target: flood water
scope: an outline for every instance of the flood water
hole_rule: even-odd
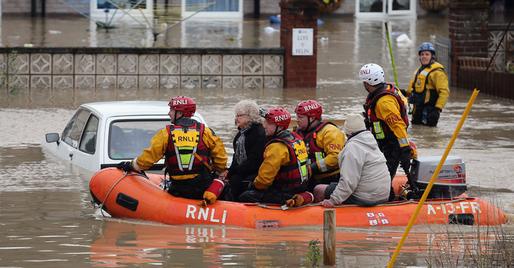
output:
[[[13,91],[3,90],[0,95],[0,267],[123,267],[152,266],[175,267],[262,266],[308,266],[309,241],[322,240],[323,234],[319,228],[255,230],[227,227],[183,226],[166,226],[148,223],[102,218],[91,205],[87,183],[92,174],[61,161],[42,149],[44,133],[60,132],[78,106],[84,102],[107,100],[166,100],[175,95],[187,95],[195,98],[201,113],[231,151],[231,141],[235,133],[232,108],[240,99],[252,99],[265,106],[282,105],[292,111],[300,99],[317,99],[325,106],[324,118],[340,124],[348,113],[361,111],[366,92],[356,78],[360,66],[370,61],[384,66],[391,82],[392,76],[384,35],[382,22],[355,21],[351,18],[328,19],[319,31],[318,89],[270,90],[212,90],[143,90],[123,91],[117,90]],[[461,156],[466,163],[467,176],[470,192],[497,204],[508,213],[514,214],[514,171],[511,167],[514,157],[514,107],[512,101],[492,98],[482,94],[478,98],[450,154]],[[444,252],[444,258],[459,258],[469,246],[493,244],[495,227],[491,235],[483,232],[477,237],[476,227],[462,226],[416,226],[413,230],[396,264],[403,266],[427,266],[425,259]],[[403,228],[382,228],[340,228],[337,233],[337,266],[342,267],[384,267],[401,236]],[[409,129],[421,156],[442,154],[471,94],[468,89],[452,89],[451,98],[443,113],[438,128],[415,126]],[[447,21],[443,18],[426,18],[415,21],[391,22],[394,36],[406,32],[415,44],[428,40],[431,34],[447,36]],[[260,46],[275,47],[279,45],[279,33],[267,33],[263,30],[268,24],[262,21],[243,21],[244,33],[239,44],[231,44],[233,40],[223,39],[216,43],[220,46]],[[415,46],[405,47],[394,44],[400,84],[403,88],[417,66]],[[30,42],[45,46],[60,45],[53,35],[47,38],[33,37]],[[4,19],[2,32],[3,40],[17,40],[10,23]],[[170,33],[173,46],[186,44],[177,33]],[[82,46],[80,37],[61,46]],[[122,40],[122,46],[133,46],[141,40]],[[514,234],[514,225],[508,224],[500,228],[508,233]],[[66,37],[71,30],[62,25],[61,36]],[[21,31],[30,25],[30,21],[20,24]],[[56,23],[49,20],[47,26]]]

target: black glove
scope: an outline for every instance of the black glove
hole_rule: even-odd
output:
[[[436,126],[438,122],[440,115],[441,109],[435,107],[434,106],[428,114],[427,117],[427,126]]]
[[[254,181],[251,181],[248,183],[247,190],[257,190],[254,185],[253,182]]]
[[[122,162],[121,162],[117,164],[117,168],[123,170],[127,172],[135,170],[134,169],[132,165],[132,161],[124,161]]]
[[[409,174],[410,170],[411,162],[411,150],[410,146],[400,147],[400,155],[399,159],[400,161],[400,165],[403,169],[406,174]]]

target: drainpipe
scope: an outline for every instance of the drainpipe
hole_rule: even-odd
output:
[[[46,0],[42,0],[41,11],[41,16],[44,17],[46,16]]]
[[[31,17],[35,17],[36,15],[37,9],[36,11],[37,5],[36,0],[31,0]]]
[[[260,0],[254,0],[254,18],[259,18],[260,16]]]

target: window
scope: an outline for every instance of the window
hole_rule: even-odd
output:
[[[132,159],[138,156],[144,149],[150,145],[150,141],[157,131],[165,127],[169,122],[169,120],[155,120],[151,121],[116,121],[111,124],[109,138],[109,157],[114,160],[127,159]]]
[[[196,12],[200,11],[209,12],[239,12],[239,0],[214,0],[216,1],[208,0],[186,0],[186,11],[191,12]]]
[[[243,18],[243,0],[181,0],[182,5],[181,9],[182,17],[185,18],[192,16],[195,18],[204,18],[215,17],[224,19],[233,18]]]
[[[62,140],[66,143],[75,148],[78,148],[79,141],[82,135],[82,132],[90,114],[89,112],[83,109],[79,109],[75,114],[63,131],[62,136]]]
[[[91,115],[84,131],[80,143],[79,149],[84,152],[91,154],[94,154],[96,150],[96,140],[98,128],[98,119],[95,115]]]
[[[383,1],[381,0],[360,0],[359,3],[359,11],[362,12],[383,12]]]
[[[146,7],[146,1],[142,0],[97,0],[97,9],[116,9],[120,8],[125,9],[131,9],[140,8],[145,9]]]
[[[416,17],[416,0],[356,0],[356,11],[355,15],[359,18],[369,18],[380,19],[392,17],[396,16],[411,17]]]

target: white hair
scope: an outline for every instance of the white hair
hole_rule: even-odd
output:
[[[235,115],[240,114],[245,114],[249,116],[250,120],[250,122],[257,123],[262,123],[262,118],[259,113],[259,107],[255,101],[249,100],[242,100],[236,104],[234,108]]]

